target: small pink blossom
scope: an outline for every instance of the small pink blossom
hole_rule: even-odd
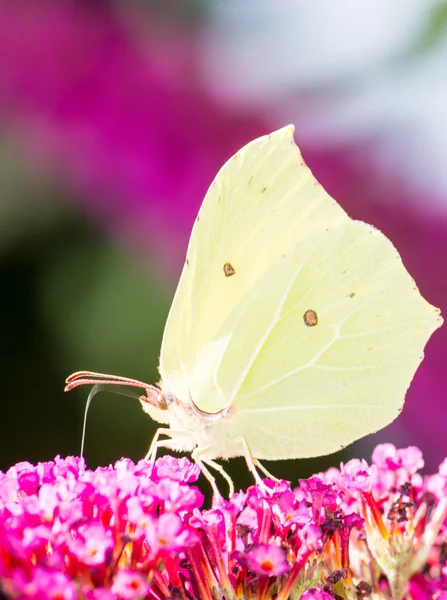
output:
[[[167,478],[186,483],[191,483],[197,481],[200,475],[200,469],[197,464],[191,462],[186,457],[178,458],[167,455],[156,460],[155,467],[156,473],[158,478],[161,479]]]
[[[324,483],[329,484],[334,484],[338,485],[341,477],[340,469],[334,467],[330,467],[326,472],[322,473],[318,473],[317,475]]]
[[[242,511],[238,518],[237,523],[242,526],[248,527],[248,528],[252,529],[256,528],[258,520],[257,519],[257,515],[255,510],[249,506],[246,506]]]
[[[372,456],[372,463],[376,465],[379,469],[386,470],[392,470],[397,471],[401,469],[410,475],[414,474],[424,466],[424,462],[422,454],[419,448],[412,446],[402,449],[397,449],[393,444],[380,444],[374,449]]]
[[[397,450],[397,454],[400,462],[400,468],[405,469],[408,473],[410,477],[418,471],[423,468],[425,463],[423,457],[421,450],[415,446],[409,446],[409,447]]]
[[[424,466],[424,461],[420,449],[414,446],[397,450],[393,444],[380,444],[375,449],[372,456],[372,464],[380,471],[380,476],[376,477],[374,484],[375,491],[379,494],[385,493],[387,489],[393,487],[397,488],[408,483],[415,485],[421,485],[421,478],[416,472]]]
[[[193,531],[185,527],[180,517],[171,513],[164,513],[156,520],[152,520],[146,527],[146,539],[151,551],[152,556],[156,556],[161,552],[167,552],[189,547],[195,544],[197,540]]]
[[[316,587],[306,591],[301,597],[301,600],[334,600],[333,596],[325,591],[320,587]]]
[[[81,563],[91,567],[106,563],[109,555],[113,548],[113,539],[110,531],[100,523],[96,522],[92,522],[79,527],[74,535],[74,539],[68,543],[70,551]]]
[[[114,593],[122,600],[133,600],[143,598],[149,591],[149,585],[146,579],[139,572],[135,572],[128,569],[121,569],[117,574],[112,585],[111,590]]]
[[[300,553],[307,552],[313,552],[321,548],[322,544],[322,534],[321,529],[312,523],[307,523],[298,531],[298,536],[302,544],[300,549]]]
[[[364,519],[359,517],[355,512],[342,517],[342,526],[338,529],[338,533],[340,541],[340,561],[343,569],[348,569],[350,565],[349,548],[350,534],[352,529],[355,527],[360,529],[364,523]]]
[[[85,595],[87,600],[119,600],[119,598],[112,590],[108,588],[99,587],[94,589],[85,589]]]
[[[317,477],[313,477],[306,480],[301,479],[299,482],[302,491],[308,498],[311,502],[314,521],[316,525],[320,524],[322,508],[330,507],[335,508],[339,493],[332,484],[325,484],[322,480]]]
[[[34,470],[26,470],[21,472],[18,477],[19,490],[28,495],[35,493],[38,489],[40,485],[40,477],[38,473]]]
[[[371,491],[372,483],[375,476],[375,469],[374,464],[371,468],[363,458],[362,460],[356,459],[352,459],[347,463],[341,465],[341,483],[347,490],[354,491],[367,492]]]
[[[129,522],[140,530],[145,530],[146,527],[152,522],[152,518],[148,512],[146,512],[140,498],[138,496],[134,496],[127,499],[126,503],[127,509],[127,514]]]
[[[23,538],[22,542],[25,549],[31,550],[35,552],[39,548],[45,548],[52,537],[52,531],[48,525],[38,525],[34,527],[25,527],[22,532]]]
[[[163,504],[166,510],[170,512],[175,512],[179,510],[191,510],[201,506],[204,498],[198,489],[171,479],[164,479],[157,483],[151,482],[143,489],[145,495],[149,495],[157,499],[158,502]]]
[[[277,502],[273,504],[272,511],[274,516],[283,527],[290,527],[294,524],[306,524],[311,518],[311,512],[305,501],[297,501],[295,494],[289,490],[283,493]]]
[[[225,534],[225,518],[222,510],[216,509],[201,511],[195,509],[192,514],[191,518],[189,519],[189,523],[192,527],[199,528],[205,528],[214,535],[212,536],[218,538],[221,534]]]
[[[283,550],[275,545],[262,544],[246,552],[246,560],[248,568],[257,574],[263,576],[280,576],[287,572],[290,568]]]
[[[32,573],[31,579],[27,579],[23,572],[17,571],[13,581],[14,587],[21,599],[50,600],[76,600],[78,597],[76,589],[69,577],[61,572],[50,571],[40,567],[36,567]]]

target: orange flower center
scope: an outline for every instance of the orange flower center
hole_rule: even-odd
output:
[[[273,564],[270,560],[267,559],[263,561],[260,566],[265,571],[270,571],[272,570],[274,565]]]

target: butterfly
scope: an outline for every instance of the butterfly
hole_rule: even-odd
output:
[[[162,426],[156,433],[146,458],[153,461],[159,448],[189,452],[211,484],[215,493],[219,494],[211,468],[226,478],[231,492],[235,489],[230,477],[216,460],[243,456],[257,481],[261,481],[257,468],[270,476],[258,460],[302,458],[329,454],[393,421],[402,410],[405,394],[423,355],[424,346],[433,332],[443,323],[439,311],[423,299],[392,243],[373,226],[351,219],[337,202],[327,194],[306,165],[294,140],[294,127],[290,125],[247,144],[225,163],[211,184],[193,226],[185,262],[165,328],[160,357],[160,381],[155,387],[132,379],[89,372],[78,372],[67,378],[67,390],[82,384],[124,384],[145,389],[140,399],[143,409]]]

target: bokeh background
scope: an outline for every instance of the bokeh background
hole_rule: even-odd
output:
[[[426,299],[447,313],[447,2],[432,0],[336,0],[121,0],[2,0],[0,7],[0,319],[1,359],[0,470],[20,460],[36,461],[79,452],[86,388],[63,394],[64,377],[75,370],[90,369],[155,382],[162,332],[184,257],[190,227],[207,188],[220,165],[246,142],[292,121],[296,126],[296,139],[315,175],[353,217],[372,223],[391,238]],[[422,447],[428,468],[434,468],[447,453],[446,433],[447,333],[447,326],[433,335],[400,419],[381,433],[354,444],[346,453],[311,463],[296,461],[266,465],[279,476],[294,479],[349,457],[349,453],[367,456],[377,440]],[[134,400],[103,393],[94,400],[88,421],[86,455],[91,468],[127,456],[137,460],[145,454],[155,427]],[[237,459],[229,466],[238,485],[248,485],[248,473]]]

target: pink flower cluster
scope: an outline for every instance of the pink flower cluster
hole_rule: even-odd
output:
[[[227,499],[215,498],[211,509],[203,509],[204,497],[195,485],[200,469],[185,458],[162,457],[154,465],[122,459],[111,467],[87,470],[82,459],[73,457],[37,464],[19,463],[0,475],[0,597],[31,599],[75,600],[151,599],[155,600],[284,599],[318,600],[372,598],[376,599],[447,600],[447,459],[435,475],[423,477],[417,471],[423,467],[422,453],[415,447],[399,450],[388,443],[375,448],[371,467],[365,460],[355,460],[301,482],[294,490],[287,482],[267,480]]]

